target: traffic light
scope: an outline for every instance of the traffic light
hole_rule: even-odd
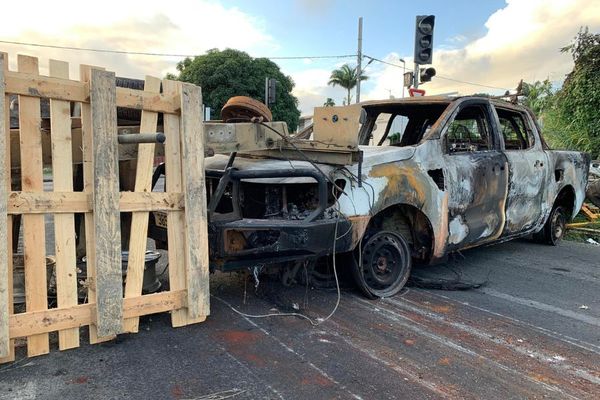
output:
[[[432,62],[433,36],[435,17],[434,15],[422,15],[416,17],[414,61],[417,64],[431,64]]]
[[[273,78],[269,78],[268,80],[267,89],[267,105],[269,106],[276,103],[276,90],[278,82],[277,80]]]
[[[432,77],[436,75],[436,71],[434,68],[430,67],[428,68],[420,68],[420,75],[419,73],[420,82],[423,83],[431,81]]]

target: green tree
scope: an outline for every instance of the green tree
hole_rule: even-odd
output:
[[[593,157],[600,157],[600,34],[591,34],[586,27],[580,30],[572,43],[560,50],[564,52],[570,52],[574,60],[573,70],[568,75],[561,89],[557,92],[552,106],[545,114],[544,126],[546,135],[551,143],[556,146],[590,152]]]
[[[327,98],[324,104],[323,105],[323,106],[328,107],[335,106],[335,101],[331,98]]]
[[[345,104],[351,104],[351,90],[357,85],[358,79],[357,67],[352,68],[348,64],[344,64],[341,68],[333,70],[330,77],[328,84],[334,86],[340,86],[347,90],[347,96]],[[360,80],[363,81],[368,79],[368,77],[364,75],[360,75]]]
[[[541,118],[544,112],[548,110],[553,104],[554,93],[551,81],[547,79],[543,81],[536,81],[531,84],[523,81],[522,90],[523,97],[519,100],[522,104],[530,108],[537,116]]]
[[[271,109],[274,120],[285,121],[290,131],[295,131],[300,114],[297,98],[291,94],[294,84],[292,78],[283,74],[278,65],[266,58],[253,58],[246,53],[238,50],[228,49],[221,51],[214,48],[203,55],[192,58],[186,58],[177,64],[178,75],[172,78],[196,84],[202,87],[204,104],[214,110],[215,116],[219,119],[221,109],[228,99],[234,96],[248,96],[258,100],[264,101],[265,77],[274,78],[278,81],[276,102]]]

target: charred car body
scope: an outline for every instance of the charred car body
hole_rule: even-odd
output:
[[[351,165],[340,166],[303,160],[237,154],[237,158],[219,154],[206,159],[207,192],[209,208],[209,231],[211,268],[228,271],[265,264],[295,263],[337,253],[344,255],[346,261],[337,268],[350,268],[359,287],[369,297],[391,296],[399,291],[407,280],[413,262],[428,264],[443,260],[450,252],[531,235],[550,244],[556,244],[563,235],[566,222],[576,215],[584,200],[590,160],[586,153],[549,150],[530,110],[504,101],[475,97],[424,97],[362,103],[362,123],[357,133],[361,158]],[[160,245],[165,225],[156,222],[150,226],[150,234]]]

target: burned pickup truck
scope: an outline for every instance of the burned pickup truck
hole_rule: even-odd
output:
[[[335,143],[335,135],[351,134],[357,142],[356,155],[351,161],[330,162],[294,146],[294,136],[285,137],[294,150],[213,156],[206,159],[206,174],[211,268],[227,271],[265,265],[288,266],[334,254],[342,255],[336,268],[350,269],[358,286],[369,297],[393,296],[404,286],[414,263],[429,264],[444,260],[449,253],[477,246],[492,244],[526,236],[555,246],[562,237],[566,223],[578,213],[584,199],[590,161],[588,154],[550,150],[542,137],[534,116],[528,109],[505,101],[478,97],[423,97],[398,100],[366,102],[352,108],[327,107],[327,118],[315,115],[314,136],[324,119],[332,127],[330,143]],[[164,223],[157,217],[150,227],[150,236],[164,246]],[[348,132],[335,126],[356,118],[355,131]]]

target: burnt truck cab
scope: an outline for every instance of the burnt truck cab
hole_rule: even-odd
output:
[[[338,268],[349,268],[362,291],[369,297],[391,296],[399,291],[407,280],[413,261],[428,264],[443,260],[451,252],[532,235],[540,241],[555,245],[563,235],[566,222],[577,214],[584,200],[590,159],[585,153],[550,150],[542,137],[534,116],[527,108],[504,101],[479,97],[423,97],[361,103],[356,118],[362,114],[357,130],[360,158],[349,165],[335,165],[309,160],[272,155],[267,158],[253,154],[216,155],[205,160],[211,268],[222,270],[235,270],[256,265],[303,261],[337,253],[346,255]],[[156,217],[151,219],[149,234],[160,245],[165,238],[164,227]]]

